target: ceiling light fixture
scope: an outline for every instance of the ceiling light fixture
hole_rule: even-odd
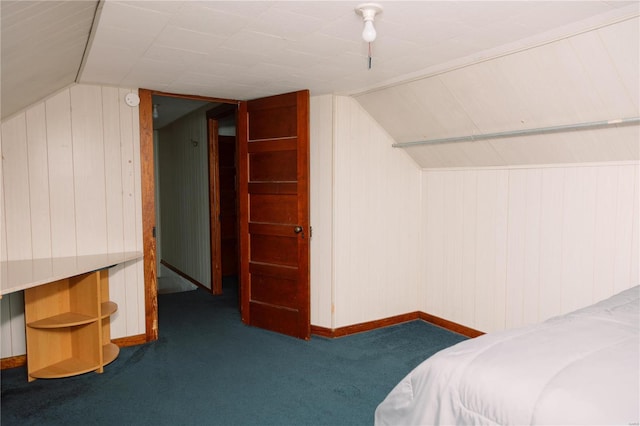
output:
[[[377,14],[381,13],[383,9],[382,6],[376,3],[364,3],[359,5],[355,8],[355,12],[363,18],[364,22],[364,28],[362,33],[362,37],[364,41],[369,43],[373,42],[376,38],[377,34],[373,23],[376,15]]]
[[[159,117],[158,108],[157,110],[158,104],[153,104],[152,116],[155,120],[156,119]]]

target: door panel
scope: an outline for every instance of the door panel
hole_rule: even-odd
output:
[[[309,169],[308,146],[309,142],[308,113],[309,95],[308,90],[240,103],[238,134],[239,183],[240,275],[242,319],[245,323],[305,339],[310,338],[309,287],[309,196],[308,179]]]
[[[287,237],[270,235],[261,235],[255,232],[255,235],[251,235],[250,241],[251,247],[251,257],[253,262],[265,263],[271,265],[287,266],[296,267],[297,263],[297,245],[295,239],[288,236]]]
[[[288,280],[281,277],[283,276],[271,276],[267,274],[256,274],[254,280],[256,281],[254,285],[254,291],[256,298],[272,305],[277,305],[291,308],[295,308],[297,302],[297,294],[295,286],[295,276]]]
[[[250,179],[253,181],[296,181],[296,169],[297,159],[295,150],[288,150],[290,151],[260,152],[250,153],[249,160],[251,164],[250,169],[251,174]]]
[[[265,194],[259,193],[250,195],[250,202],[252,207],[250,212],[251,216],[250,218],[252,222],[262,222],[267,223],[272,222],[292,224],[297,224],[297,199],[296,195],[270,194]]]

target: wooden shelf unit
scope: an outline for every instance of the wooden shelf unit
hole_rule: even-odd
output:
[[[86,273],[30,288],[25,289],[25,319],[26,323],[28,380],[32,381],[38,378],[61,378],[94,371],[102,374],[104,366],[112,361],[118,356],[119,348],[110,341],[110,317],[117,309],[117,305],[109,300],[108,269],[104,269]]]

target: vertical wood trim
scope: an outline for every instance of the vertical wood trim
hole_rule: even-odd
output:
[[[141,166],[140,131],[139,109],[129,108],[128,116],[131,117],[131,128],[129,129],[132,141],[133,155],[134,194],[133,199],[134,213],[130,218],[134,220],[134,246],[136,251],[144,251],[143,225],[142,172]],[[143,323],[146,330],[145,293],[145,287],[139,283],[144,282],[145,270],[145,265],[144,261],[131,261],[128,269],[133,269],[134,286],[126,286],[133,288],[135,309],[131,308],[129,312],[136,314],[136,334],[141,333]],[[153,141],[152,136],[153,130],[151,130],[151,139],[147,147],[146,157],[151,162],[148,166],[150,171],[152,180],[148,193],[152,194],[151,205],[155,211],[155,182],[153,182],[155,169],[154,164]],[[153,282],[157,284],[156,240],[153,236],[153,229],[156,225],[153,211],[151,215],[153,225],[147,230],[152,238],[153,247],[150,268],[154,278]],[[156,337],[157,335],[157,311],[156,313]],[[127,335],[133,334],[130,327]],[[154,294],[157,298],[157,290]],[[148,116],[152,117],[150,111]]]
[[[238,126],[237,130],[238,150],[238,222],[239,237],[238,239],[239,249],[239,275],[241,316],[243,323],[249,324],[250,320],[250,313],[249,304],[250,300],[249,269],[249,259],[250,245],[248,226],[248,130],[248,117],[247,102],[241,101],[238,105]]]
[[[154,167],[153,146],[152,97],[151,90],[139,89],[140,103],[139,107],[140,145],[141,186],[142,212],[142,229],[144,264],[144,278],[145,284],[144,288],[145,312],[145,333],[148,341],[157,340],[158,336],[157,319],[157,287],[156,254],[156,244],[152,229],[156,226],[155,221]]]
[[[218,119],[207,118],[208,162],[209,192],[210,249],[211,259],[211,290],[213,294],[222,294],[223,290],[222,285],[222,269],[221,236],[220,213],[220,193],[219,162]]]
[[[310,95],[308,90],[297,91],[296,97],[297,115],[297,128],[296,132],[297,138],[297,179],[298,225],[303,228],[303,238],[298,240],[298,269],[300,276],[297,283],[302,283],[302,291],[298,296],[307,303],[300,307],[300,316],[305,319],[305,330],[300,330],[299,335],[309,339],[310,335],[310,270],[309,266],[310,258],[309,242],[311,235],[309,224],[310,207],[309,202],[309,175],[310,171],[309,154],[309,122],[310,118],[309,109]]]

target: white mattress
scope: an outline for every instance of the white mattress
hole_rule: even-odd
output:
[[[489,334],[465,341],[439,352],[419,365],[396,386],[375,410],[375,425],[497,424],[506,425],[544,424],[565,425],[573,424],[630,425],[640,422],[640,380],[639,301],[640,287],[637,286],[589,307],[531,326]]]

